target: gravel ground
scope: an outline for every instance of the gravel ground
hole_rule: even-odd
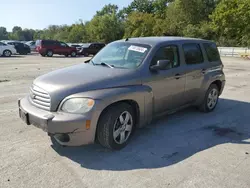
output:
[[[51,141],[45,132],[32,126],[27,126],[18,118],[17,99],[25,96],[34,78],[52,70],[83,62],[87,58],[68,58],[57,56],[50,58],[44,58],[34,55],[28,56],[17,56],[9,58],[0,58],[0,169],[0,187],[21,188],[34,188],[38,187],[55,188],[82,188],[87,187],[91,188],[100,187],[108,188],[133,187],[164,187],[183,188],[200,187],[250,188],[250,125],[249,121],[250,103],[250,61],[237,58],[222,58],[227,81],[225,89],[221,97],[217,108],[213,113],[205,114],[199,112],[194,109],[187,109],[153,123],[148,127],[138,130],[128,146],[124,150],[113,152],[105,149],[98,145],[94,145],[79,147],[68,147],[64,148],[51,146]]]

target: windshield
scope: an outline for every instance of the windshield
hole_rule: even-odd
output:
[[[93,63],[98,65],[104,63],[108,64],[115,68],[125,68],[130,69],[137,68],[142,62],[148,53],[150,49],[150,46],[148,45],[124,42],[116,42],[108,45],[101,50],[92,60]]]

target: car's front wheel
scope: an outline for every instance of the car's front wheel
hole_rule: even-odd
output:
[[[101,116],[99,122],[98,120],[97,134],[97,138],[100,144],[105,147],[112,149],[117,150],[124,148],[127,144],[131,136],[135,126],[135,117],[133,107],[128,104],[124,103],[120,103],[120,104],[109,107]]]
[[[219,89],[217,85],[215,84],[211,84],[207,91],[203,102],[200,106],[199,109],[203,112],[210,112],[214,110],[217,105],[219,97]]]
[[[3,56],[5,57],[9,57],[13,54],[12,53],[10,50],[6,50],[3,52]]]

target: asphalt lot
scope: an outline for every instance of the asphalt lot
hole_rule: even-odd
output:
[[[38,56],[33,55],[29,56],[17,56],[9,58],[0,58],[0,182],[0,188],[12,187],[25,188],[34,188],[38,187],[55,188],[82,188],[87,187],[91,188],[100,187],[114,188],[127,187],[147,187],[151,188],[158,187],[171,187],[175,188],[182,187],[186,188],[201,187],[250,188],[250,123],[249,119],[250,109],[250,61],[237,58],[223,58],[227,83],[216,110],[208,114],[201,113],[191,108],[162,119],[145,128],[137,130],[129,145],[124,150],[113,152],[105,149],[98,145],[94,145],[79,147],[66,148],[52,147],[50,139],[45,132],[32,126],[27,126],[18,118],[17,99],[26,95],[34,78],[49,71],[83,62],[87,58],[68,58],[58,56],[51,58],[45,58]]]

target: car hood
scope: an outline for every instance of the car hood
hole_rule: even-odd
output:
[[[125,69],[111,68],[99,65],[94,65],[86,63],[77,65],[57,70],[41,76],[34,80],[33,84],[42,89],[48,92],[51,98],[51,109],[52,111],[56,110],[60,102],[66,97],[72,94],[93,90],[110,88],[117,87],[132,85],[136,85],[141,84],[140,75],[137,70]]]

